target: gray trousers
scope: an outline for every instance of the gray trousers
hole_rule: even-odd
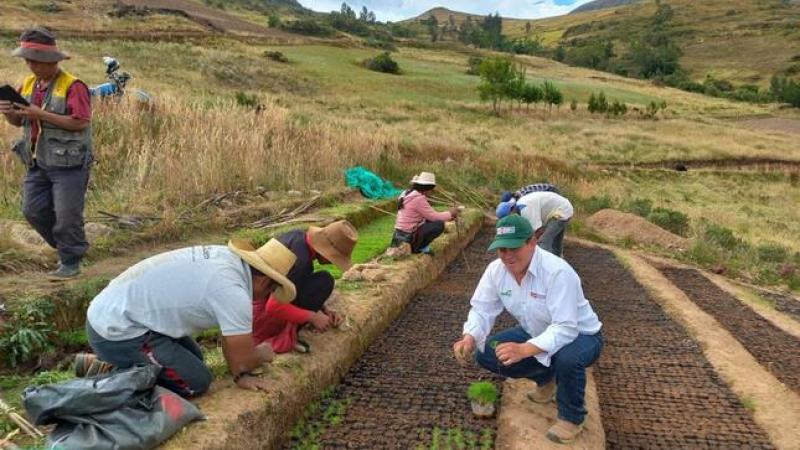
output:
[[[204,393],[208,389],[214,377],[204,362],[201,350],[192,337],[184,337],[176,339],[151,331],[139,337],[122,341],[110,341],[99,335],[87,321],[86,328],[89,344],[100,359],[111,364],[117,368],[127,368],[139,364],[154,364],[161,368],[158,378],[157,384],[166,388],[184,397],[192,397]]]
[[[29,169],[23,183],[23,214],[29,223],[50,246],[57,249],[61,263],[69,265],[79,263],[89,246],[85,236],[83,215],[90,168],[81,167],[65,169],[46,169],[36,166]]]
[[[558,256],[562,256],[563,252],[563,240],[566,228],[570,219],[564,220],[551,219],[544,225],[544,232],[538,241],[538,246]]]

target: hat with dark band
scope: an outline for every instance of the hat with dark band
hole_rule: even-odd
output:
[[[19,47],[12,51],[11,55],[33,61],[48,63],[54,63],[71,58],[60,50],[57,46],[55,35],[47,29],[39,26],[25,30],[20,37]]]

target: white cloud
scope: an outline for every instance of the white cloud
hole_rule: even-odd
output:
[[[591,0],[576,0],[572,2],[560,0],[417,0],[353,0],[346,3],[357,12],[364,6],[375,13],[378,19],[382,21],[399,21],[416,16],[434,7],[439,6],[458,11],[482,15],[498,12],[504,17],[525,18],[539,18],[565,14],[580,5],[586,3]],[[343,0],[298,0],[303,6],[316,11],[328,12],[340,9]]]

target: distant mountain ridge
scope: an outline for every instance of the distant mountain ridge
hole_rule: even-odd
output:
[[[619,6],[622,6],[640,2],[642,0],[594,0],[584,4],[572,10],[569,14],[592,11],[611,8]]]

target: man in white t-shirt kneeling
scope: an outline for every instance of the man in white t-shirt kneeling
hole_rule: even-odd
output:
[[[252,333],[252,298],[265,298],[274,292],[276,300],[286,303],[291,302],[296,294],[295,285],[285,276],[296,260],[292,252],[274,238],[257,250],[247,241],[231,240],[228,245],[197,246],[171,251],[148,258],[131,267],[114,279],[90,304],[87,313],[87,332],[89,343],[100,360],[91,355],[77,355],[76,370],[77,375],[91,375],[102,372],[98,366],[125,368],[138,364],[154,364],[162,368],[157,383],[185,397],[200,395],[208,389],[212,380],[212,375],[193,336],[203,331],[218,327],[222,336],[223,353],[234,380],[240,388],[266,391],[268,382],[253,375],[252,371],[274,357],[270,344],[254,345]]]

